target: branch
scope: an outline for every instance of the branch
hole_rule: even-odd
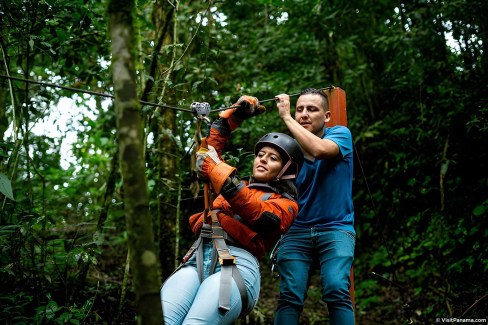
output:
[[[447,172],[448,164],[448,160],[446,159],[449,140],[449,136],[448,136],[445,142],[443,151],[443,155],[441,159],[440,178],[439,183],[440,181],[440,190],[441,202],[441,206],[440,211],[444,211],[445,204],[444,199],[445,194],[444,191],[444,179]]]
[[[482,300],[488,296],[488,294],[486,294],[479,299],[474,302],[461,316],[461,318],[470,310],[477,304]]]
[[[3,38],[0,38],[0,44],[4,60],[5,68],[6,73],[9,78],[8,79],[9,86],[11,99],[13,116],[13,133],[14,141],[18,140],[17,139],[16,125],[15,106],[14,96],[13,91],[13,87],[12,80],[11,80],[9,67],[7,61],[7,55],[5,45],[3,41]]]
[[[149,76],[152,78],[148,78],[141,100],[147,101],[150,93],[154,85],[154,81],[156,78],[155,74],[157,69],[158,59],[158,55],[161,50],[169,25],[168,21],[170,20],[170,16],[173,14],[174,10],[173,9],[168,12],[163,30],[160,35],[152,56],[152,59],[150,67]]]
[[[198,32],[203,22],[203,19],[202,19],[197,27],[197,28],[189,43],[188,44],[180,57],[175,61],[172,64],[167,70],[163,71],[162,75],[168,72],[173,70],[175,65],[180,61],[186,53],[189,47],[192,43]],[[208,6],[206,10],[205,11],[204,16],[206,16],[209,10],[211,5],[212,5],[212,1],[210,1]]]

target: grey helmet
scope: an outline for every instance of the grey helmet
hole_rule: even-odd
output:
[[[283,161],[283,167],[282,169],[276,178],[277,180],[284,179],[292,179],[296,178],[301,168],[304,161],[304,157],[300,147],[296,140],[283,133],[272,132],[265,135],[256,143],[254,151],[256,156],[264,146],[270,146],[279,151]]]

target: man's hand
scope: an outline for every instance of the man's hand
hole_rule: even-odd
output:
[[[279,114],[280,118],[284,119],[288,117],[291,117],[290,100],[290,99],[289,95],[285,94],[280,94],[275,97],[277,101],[277,107],[279,111]]]

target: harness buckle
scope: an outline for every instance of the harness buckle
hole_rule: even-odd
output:
[[[236,264],[234,256],[230,256],[228,257],[222,257],[224,258],[219,257],[219,262],[221,266],[235,265]]]
[[[213,236],[212,231],[212,226],[205,223],[202,226],[200,234],[201,237],[210,238],[214,237]]]

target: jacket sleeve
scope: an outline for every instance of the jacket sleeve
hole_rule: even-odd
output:
[[[220,159],[222,159],[222,152],[227,141],[229,140],[231,132],[227,120],[222,118],[218,118],[211,124],[210,133],[207,139],[207,144],[213,146],[217,152]]]

